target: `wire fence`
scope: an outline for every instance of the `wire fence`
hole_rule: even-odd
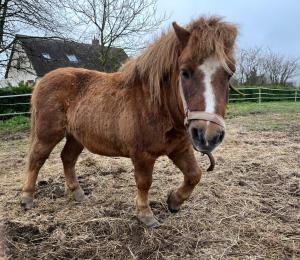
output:
[[[259,103],[271,101],[280,101],[282,100],[295,102],[300,101],[300,90],[267,88],[262,87],[260,88],[239,88],[240,91],[244,93],[244,97],[234,92],[230,92],[229,99],[229,103],[240,102],[255,102]],[[17,95],[10,95],[0,96],[0,121],[14,116],[21,115],[30,115],[30,102],[31,94],[19,94]]]
[[[0,96],[0,120],[2,120],[10,118],[14,116],[21,115],[29,115],[30,113],[30,104],[31,94],[19,94],[15,95],[8,95]]]
[[[252,102],[258,102],[258,103],[270,101],[279,101],[283,100],[288,101],[292,101],[296,102],[300,100],[300,91],[296,89],[286,89],[266,88],[263,87],[259,88],[239,88],[240,91],[244,93],[244,97],[239,94],[235,93],[230,93],[229,100],[229,102],[241,102],[245,101]]]

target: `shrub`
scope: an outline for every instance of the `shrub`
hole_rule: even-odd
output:
[[[30,109],[30,96],[26,96],[24,97],[16,97],[0,98],[0,114],[14,113],[21,112],[28,112]],[[27,84],[23,82],[21,82],[18,86],[12,87],[14,86],[10,86],[5,88],[0,88],[0,96],[20,95],[21,94],[29,94],[32,92],[33,88]]]

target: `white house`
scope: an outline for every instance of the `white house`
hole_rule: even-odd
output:
[[[32,84],[47,73],[52,70],[63,67],[80,67],[102,71],[100,52],[101,47],[98,40],[94,39],[91,44],[79,43],[58,38],[40,37],[36,37],[21,35],[16,35],[13,46],[10,58],[5,75],[5,80],[11,84],[16,85],[22,81],[27,82]],[[128,57],[122,48],[111,48],[109,52],[109,61],[106,67],[106,71],[113,71],[123,63]]]

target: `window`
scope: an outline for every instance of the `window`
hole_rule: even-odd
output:
[[[77,63],[78,61],[77,57],[76,56],[72,54],[73,55],[66,55],[69,61],[73,63]]]
[[[27,80],[27,84],[29,84],[31,86],[35,85],[34,84],[34,80]]]
[[[42,52],[42,57],[45,59],[50,60],[51,58],[50,54],[45,52],[43,54]]]

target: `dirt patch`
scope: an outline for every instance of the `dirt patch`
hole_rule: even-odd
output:
[[[94,155],[86,151],[82,154],[77,165],[79,179],[88,198],[84,203],[75,203],[64,191],[64,179],[59,154],[63,144],[59,145],[54,151],[40,173],[34,209],[23,212],[19,206],[19,198],[29,134],[1,137],[0,154],[0,194],[1,216],[4,220],[6,235],[6,241],[11,259],[252,259],[300,259],[300,253],[300,120],[300,115],[270,114],[266,115],[258,114],[229,119],[226,140],[215,153],[217,164],[214,172],[204,174],[191,199],[185,203],[179,213],[173,215],[167,210],[166,199],[168,191],[179,185],[182,179],[180,171],[165,157],[160,158],[155,165],[153,185],[151,191],[151,207],[162,225],[156,229],[145,229],[135,218],[134,200],[136,189],[130,160],[122,158],[110,158]],[[197,159],[202,168],[206,169],[209,164],[208,158],[197,154]]]

